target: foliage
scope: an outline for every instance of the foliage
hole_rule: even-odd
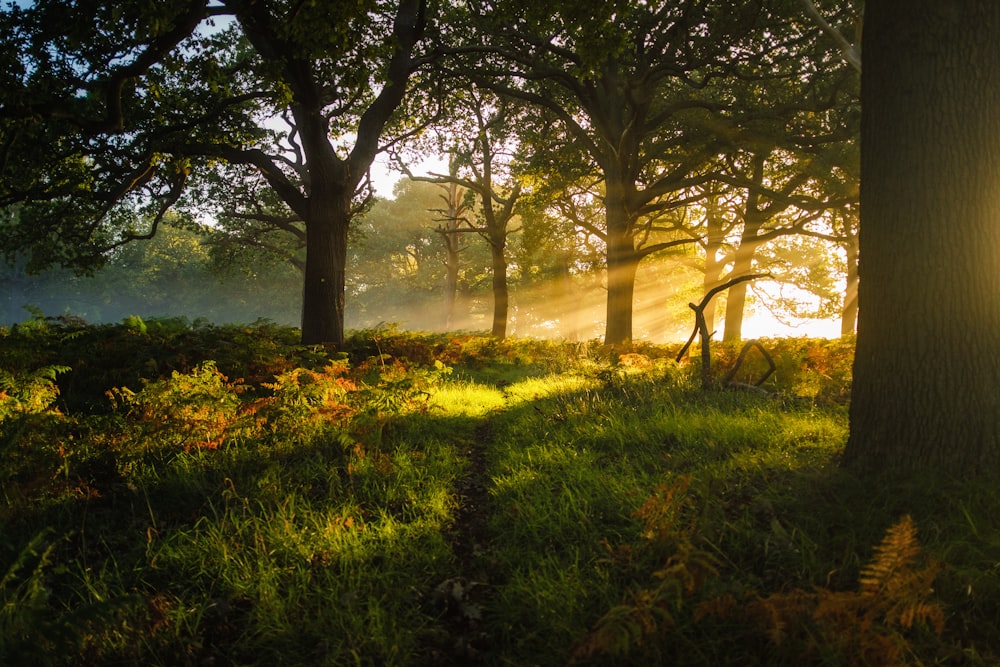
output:
[[[799,589],[738,601],[729,595],[704,602],[693,612],[698,620],[710,615],[725,617],[740,616],[763,632],[779,654],[798,661],[830,660],[835,655],[838,663],[854,665],[898,665],[910,661],[913,650],[903,633],[917,627],[929,628],[939,636],[944,631],[945,613],[941,603],[933,599],[933,583],[941,565],[932,562],[919,569],[914,568],[920,549],[913,520],[908,514],[887,530],[871,561],[860,570],[858,591],[840,592],[820,587],[809,593]]]
[[[765,383],[764,387],[795,400],[806,400],[822,404],[847,405],[850,396],[853,356],[853,338],[846,337],[838,340],[825,340],[802,338],[764,339],[760,341],[774,362],[777,369],[773,377]],[[713,346],[713,351],[716,377],[725,377],[733,368],[743,343],[726,343]],[[766,362],[758,352],[749,354],[734,380],[750,384],[755,383],[768,369]]]
[[[301,277],[292,268],[262,261],[259,257],[240,256],[242,263],[235,261],[221,267],[213,254],[212,237],[197,231],[177,227],[177,218],[169,216],[155,238],[123,247],[112,253],[105,265],[91,275],[78,276],[67,270],[51,269],[35,275],[27,275],[25,265],[0,266],[0,281],[8,286],[9,292],[0,298],[0,322],[14,324],[23,320],[25,305],[55,317],[78,317],[93,323],[115,323],[132,314],[147,319],[185,316],[191,319],[206,319],[216,323],[243,322],[266,318],[288,325],[299,322],[301,301],[290,296],[300,291]]]
[[[44,487],[65,472],[65,449],[59,441],[66,420],[55,404],[59,391],[56,381],[57,375],[69,371],[69,367],[56,365],[43,367],[30,371],[0,368],[0,489],[7,498],[17,498],[40,486]]]
[[[389,128],[403,134],[409,119],[394,114],[409,93],[408,80],[418,67],[432,8],[425,0],[367,0],[357,3],[321,4],[170,2],[157,4],[96,2],[83,5],[47,2],[5,6],[1,13],[4,85],[0,94],[0,147],[5,155],[0,181],[0,207],[19,205],[18,215],[0,226],[6,259],[28,251],[31,269],[63,264],[84,271],[107,262],[109,252],[132,241],[154,237],[170,208],[185,210],[189,223],[207,213],[222,215],[232,236],[293,258],[296,243],[314,247],[303,280],[303,339],[309,342],[342,342],[347,236],[352,217],[364,207],[369,188],[368,172]],[[292,235],[292,252],[257,233],[233,231],[233,220]],[[337,253],[315,253],[316,243],[340,249]],[[267,189],[269,198],[241,195]]]
[[[680,477],[673,481],[662,483],[634,514],[643,524],[641,535],[647,548],[653,548],[665,563],[651,574],[659,582],[653,587],[628,591],[626,600],[606,612],[574,651],[574,658],[587,658],[596,654],[625,655],[635,646],[647,641],[651,636],[664,634],[676,622],[675,615],[681,611],[685,600],[700,589],[706,578],[718,575],[717,560],[709,553],[695,546],[696,523],[691,500],[687,495],[691,481],[689,477]],[[624,544],[614,549],[607,545],[612,559],[632,558],[632,547]]]
[[[60,393],[56,381],[58,374],[67,372],[72,369],[66,366],[46,366],[27,373],[13,373],[0,367],[0,422],[16,415],[39,414],[49,410]]]
[[[109,394],[118,411],[131,411],[132,420],[141,431],[143,440],[156,443],[157,447],[182,447],[186,450],[196,447],[217,448],[229,433],[239,414],[241,387],[230,382],[217,368],[213,361],[206,361],[185,374],[174,371],[169,378],[148,383],[141,391],[135,392],[126,387],[111,389]]]

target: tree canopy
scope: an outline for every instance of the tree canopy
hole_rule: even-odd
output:
[[[5,248],[32,247],[32,265],[59,263],[84,267],[101,262],[107,250],[128,241],[152,236],[168,208],[182,206],[193,216],[209,204],[196,195],[222,179],[265,183],[281,205],[259,216],[255,202],[246,202],[241,214],[265,222],[301,220],[306,238],[303,338],[306,342],[342,341],[347,230],[365,190],[368,171],[419,62],[417,47],[428,21],[425,0],[370,0],[354,3],[326,3],[184,0],[158,3],[62,2],[42,0],[28,7],[12,6],[2,14],[4,89],[0,96],[3,166],[0,204],[22,203],[21,224],[4,228]]]
[[[219,254],[250,246],[280,255],[303,271],[303,341],[342,342],[353,221],[370,203],[369,170],[376,154],[420,134],[429,125],[451,132],[467,126],[465,186],[494,188],[479,194],[486,242],[493,250],[494,334],[504,335],[507,261],[504,248],[512,204],[519,195],[552,212],[599,205],[600,217],[576,218],[576,230],[602,246],[606,294],[605,341],[630,341],[639,262],[662,251],[705,243],[707,224],[692,217],[692,204],[742,190],[743,215],[752,210],[746,251],[777,237],[771,214],[786,210],[795,222],[784,232],[837,235],[806,224],[857,199],[850,147],[856,132],[856,70],[842,58],[843,44],[829,36],[857,19],[848,0],[654,3],[627,1],[541,5],[521,0],[436,3],[429,0],[364,0],[348,3],[287,2],[279,0],[173,0],[157,4],[43,0],[2,12],[4,88],[0,95],[0,205],[20,205],[18,223],[0,229],[5,249],[30,248],[32,268],[56,263],[83,269],[101,263],[117,245],[152,236],[170,208],[197,222],[210,217],[226,233],[217,237]],[[516,166],[499,189],[486,174],[487,155],[516,148]],[[726,260],[737,273],[747,269],[735,250]],[[764,173],[752,168],[756,156],[769,162]]]

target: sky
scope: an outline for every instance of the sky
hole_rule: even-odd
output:
[[[388,199],[394,199],[393,190],[396,183],[405,176],[401,173],[391,168],[386,153],[381,153],[376,158],[371,168],[372,183],[378,196]],[[415,175],[426,175],[431,172],[440,173],[447,173],[447,160],[442,157],[429,157],[409,167]]]

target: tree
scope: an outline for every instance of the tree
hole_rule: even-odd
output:
[[[11,8],[3,13],[4,48],[0,56],[4,65],[0,118],[4,170],[0,176],[0,204],[25,201],[24,225],[5,239],[8,248],[33,246],[44,261],[85,266],[100,261],[103,251],[122,243],[152,236],[165,211],[179,202],[186,188],[221,162],[267,184],[282,203],[281,219],[301,221],[306,239],[301,339],[306,343],[343,342],[348,231],[373,158],[382,149],[381,138],[407,94],[409,79],[422,62],[417,50],[427,23],[427,0],[363,0],[353,3],[287,3],[276,0],[177,0],[161,3],[69,3],[41,0],[29,9]],[[146,206],[150,227],[138,231],[134,212]],[[213,17],[229,21],[220,31],[204,27]],[[42,249],[46,238],[59,238],[55,248]],[[268,124],[279,117],[286,122],[282,130]]]
[[[740,230],[730,256],[733,265],[726,279],[748,274],[760,268],[756,266],[763,246],[794,235],[809,236],[833,241],[832,230],[820,228],[833,215],[829,209],[837,210],[850,204],[856,193],[851,191],[841,199],[830,193],[829,182],[834,180],[828,173],[825,178],[814,172],[830,169],[824,161],[818,167],[813,157],[803,150],[796,155],[781,151],[764,150],[730,160],[730,168],[742,172],[734,182],[741,183],[736,216]],[[727,293],[724,340],[731,342],[741,340],[748,281],[732,286]]]
[[[352,299],[351,318],[361,326],[370,327],[386,322],[396,322],[415,329],[441,330],[445,325],[441,307],[443,293],[447,297],[449,281],[454,285],[454,297],[469,308],[456,308],[450,328],[482,328],[476,313],[482,286],[487,280],[488,254],[481,244],[464,242],[456,246],[456,272],[449,278],[448,238],[476,236],[475,230],[463,220],[467,214],[459,209],[471,204],[470,198],[461,195],[458,187],[452,197],[441,185],[403,178],[394,187],[394,199],[378,199],[357,221],[353,231],[357,240],[352,245],[351,271],[348,282],[348,292]],[[461,234],[450,234],[448,218],[455,219],[456,212]],[[457,207],[452,215],[447,214],[449,199]]]
[[[509,235],[515,231],[510,227],[521,192],[521,184],[511,172],[511,149],[521,111],[515,101],[492,95],[473,85],[451,94],[451,112],[454,117],[438,144],[447,145],[451,154],[449,175],[433,173],[428,177],[413,178],[443,184],[449,191],[449,209],[456,210],[456,203],[450,202],[457,194],[456,188],[473,193],[479,200],[479,225],[452,225],[450,244],[457,244],[459,233],[475,229],[490,247],[493,303],[492,337],[501,340],[507,336],[509,297],[507,243]]]
[[[711,141],[698,136],[695,128],[681,132],[681,118],[702,105],[699,91],[716,79],[713,66],[741,55],[737,35],[756,18],[729,6],[689,1],[652,6],[637,2],[586,4],[563,2],[543,6],[533,2],[474,3],[478,14],[473,17],[486,45],[464,50],[476,60],[459,65],[474,73],[477,83],[507,97],[516,97],[543,110],[560,124],[602,179],[605,220],[601,233],[606,247],[607,295],[606,343],[620,343],[632,339],[632,313],[636,271],[642,258],[670,246],[653,243],[637,248],[656,226],[657,213],[672,204],[668,195],[698,182],[697,170],[715,151]]]
[[[856,334],[858,314],[858,292],[859,286],[858,263],[859,250],[858,243],[858,206],[851,206],[841,210],[833,219],[834,227],[834,233],[838,238],[838,242],[843,249],[845,257],[845,269],[846,279],[841,316],[841,336],[847,336]]]
[[[862,42],[864,62],[862,83],[860,268],[858,336],[850,414],[850,433],[843,462],[852,469],[905,477],[921,470],[957,476],[996,475],[1000,469],[1000,215],[996,196],[1000,173],[1000,89],[995,74],[1000,68],[1000,4],[989,0],[959,0],[943,3],[933,0],[867,0]]]
[[[244,178],[230,172],[237,170],[220,168],[217,177],[210,180],[210,187],[201,199],[214,202],[217,206],[214,224],[208,230],[213,256],[219,266],[238,265],[260,258],[289,264],[304,276],[305,270],[305,251],[307,244],[307,232],[301,218],[288,210],[270,187],[264,181]],[[233,178],[224,178],[231,174]]]
[[[155,237],[147,242],[128,244],[111,252],[106,264],[89,275],[75,275],[71,270],[55,267],[30,275],[26,274],[23,263],[7,267],[0,263],[0,322],[20,322],[28,316],[25,306],[49,316],[79,317],[90,322],[116,322],[133,314],[143,318],[184,316],[192,320],[204,318],[216,323],[227,322],[249,323],[262,318],[289,325],[299,319],[299,299],[291,298],[302,277],[289,264],[248,252],[235,256],[221,272],[211,256],[214,249],[204,232],[174,225],[180,222],[176,215],[168,214]],[[9,308],[3,310],[5,299]]]
[[[465,202],[465,191],[459,184],[456,180],[441,182],[439,197],[443,206],[429,210],[436,214],[435,221],[438,223],[434,230],[442,239],[445,249],[444,314],[444,325],[447,330],[454,326],[461,258],[461,253],[467,246],[462,239],[463,233],[475,231],[467,217],[468,207]]]
[[[664,212],[685,205],[684,193],[712,179],[707,169],[717,154],[728,146],[752,141],[759,125],[778,127],[815,110],[811,97],[786,95],[778,105],[771,96],[773,78],[793,93],[811,89],[813,81],[838,77],[843,67],[838,46],[817,30],[798,4],[746,2],[742,3],[689,1],[653,4],[630,1],[598,3],[557,2],[545,4],[500,0],[472,3],[485,45],[453,50],[477,59],[463,64],[481,85],[536,106],[560,124],[578,151],[586,155],[593,174],[601,179],[605,217],[601,232],[606,248],[607,293],[606,343],[619,343],[631,339],[636,274],[640,262],[655,253],[697,239],[665,224]],[[546,154],[562,156],[563,152],[538,145]],[[734,97],[734,80],[743,94]],[[829,96],[819,102],[831,105]]]

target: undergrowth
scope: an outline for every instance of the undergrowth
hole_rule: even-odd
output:
[[[849,476],[836,465],[845,437],[851,342],[804,340],[764,341],[779,371],[757,392],[702,390],[696,362],[675,363],[676,347],[640,345],[624,348],[380,330],[356,333],[343,350],[299,346],[296,332],[266,323],[243,327],[132,319],[114,327],[39,318],[0,333],[0,664],[71,665],[566,665],[795,665],[998,664],[1000,613],[1000,494],[990,485],[928,478],[894,486]],[[717,346],[715,374],[727,374],[739,349]],[[760,359],[749,358],[736,381],[752,385]]]

